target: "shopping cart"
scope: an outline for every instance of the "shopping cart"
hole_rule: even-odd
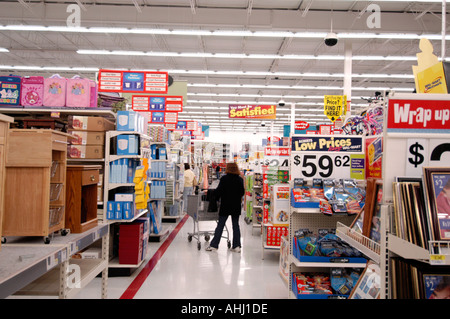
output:
[[[207,193],[196,195],[188,195],[187,204],[187,214],[193,218],[193,232],[188,234],[188,240],[190,243],[194,237],[197,241],[197,247],[199,251],[201,248],[201,244],[200,240],[201,236],[204,236],[206,242],[208,242],[211,235],[214,235],[214,231],[215,229],[207,231],[200,231],[199,222],[202,221],[214,221],[218,222],[218,217],[219,205],[215,206],[216,209],[211,209],[211,207]],[[229,249],[231,246],[231,242],[229,239],[229,234],[227,226],[225,224],[223,235],[222,233],[222,238],[226,238],[228,247]]]

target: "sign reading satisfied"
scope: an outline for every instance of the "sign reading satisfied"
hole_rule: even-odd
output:
[[[276,105],[229,105],[229,118],[243,118],[264,119],[276,119]]]

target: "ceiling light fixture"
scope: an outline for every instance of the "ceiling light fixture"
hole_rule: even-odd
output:
[[[223,30],[202,30],[198,29],[190,30],[155,29],[137,28],[103,27],[79,27],[57,26],[21,25],[1,25],[0,31],[23,31],[46,32],[65,32],[88,33],[130,34],[168,35],[204,36],[255,37],[299,38],[311,38],[324,39],[326,32],[301,32],[277,31]],[[433,40],[438,40],[442,39],[442,34],[426,34],[404,33],[374,33],[364,32],[362,33],[337,33],[337,36],[342,39],[349,39],[353,38],[360,39],[388,39],[409,40],[414,39],[418,40],[423,37]],[[450,39],[450,35],[446,35],[446,39]]]

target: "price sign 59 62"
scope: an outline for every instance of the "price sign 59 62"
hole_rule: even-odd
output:
[[[338,154],[323,154],[319,155],[313,154],[297,154],[293,156],[293,163],[292,170],[293,176],[296,176],[310,178],[349,178],[350,164],[350,155],[343,155],[336,153]]]

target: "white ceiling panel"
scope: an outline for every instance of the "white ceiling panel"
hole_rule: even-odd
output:
[[[198,108],[196,113],[183,112],[183,116],[198,116],[205,125],[217,123],[217,114],[208,114],[228,105],[222,101],[265,102],[277,102],[282,96],[288,103],[297,103],[297,108],[321,109],[324,94],[343,94],[344,57],[346,46],[351,44],[352,60],[352,103],[364,105],[364,98],[374,97],[375,91],[392,90],[414,91],[411,66],[415,64],[414,57],[419,51],[419,38],[424,35],[432,41],[436,55],[441,57],[442,7],[439,1],[412,1],[242,0],[80,0],[80,29],[67,28],[68,6],[77,2],[64,0],[26,0],[24,5],[15,0],[0,1],[0,47],[10,51],[0,54],[0,74],[42,75],[57,73],[70,77],[77,73],[94,79],[96,70],[103,68],[143,70],[167,70],[175,80],[188,81],[188,106]],[[371,13],[365,10],[371,4],[380,8],[380,28],[370,28],[367,21]],[[337,46],[329,47],[324,44],[323,37],[332,27],[339,39]],[[37,71],[36,67],[58,67],[93,68],[88,71]],[[101,54],[78,54],[78,50],[120,51],[121,55]],[[289,110],[280,110],[276,123],[288,123]],[[226,109],[219,114],[221,119],[227,118]],[[307,119],[311,111],[304,111],[300,114]],[[193,57],[192,53],[215,54]],[[231,54],[233,58],[223,58],[219,54]],[[56,31],[46,26],[61,26]],[[446,52],[450,52],[447,39],[445,43]],[[447,13],[446,34],[450,22]],[[319,121],[324,118],[311,116]]]

